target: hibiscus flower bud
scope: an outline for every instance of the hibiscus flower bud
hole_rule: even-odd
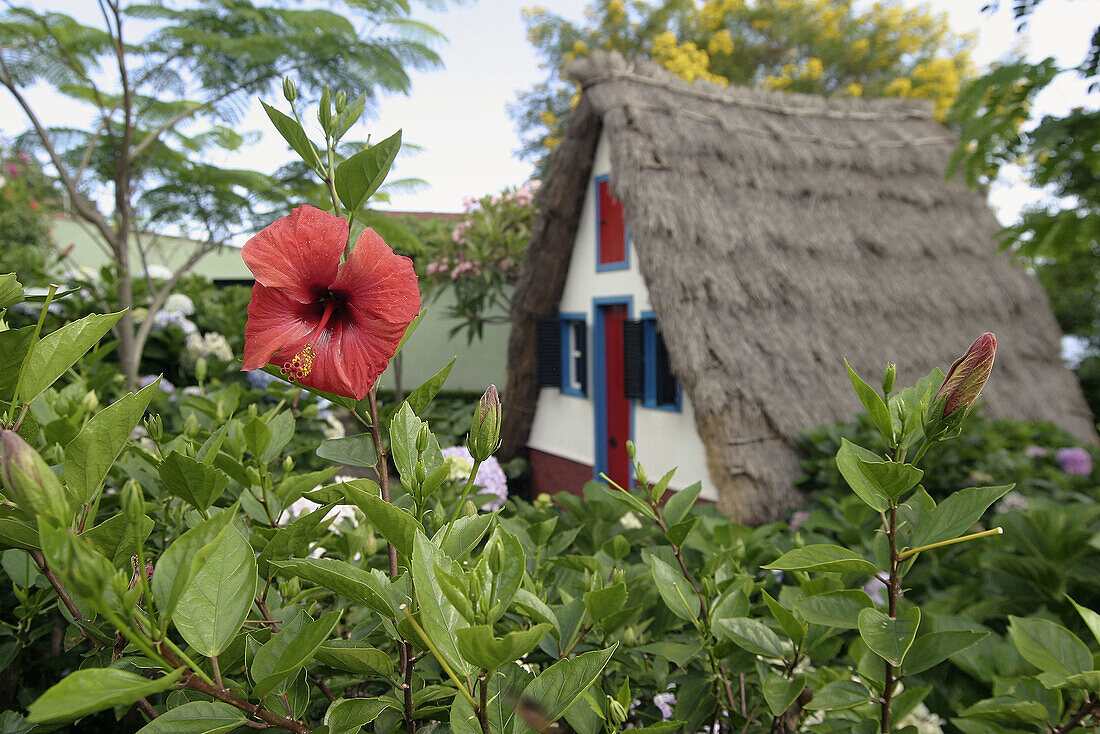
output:
[[[490,385],[481,398],[475,410],[470,433],[466,444],[472,457],[477,461],[485,461],[499,448],[502,416],[501,402],[495,385]]]
[[[145,503],[142,488],[135,480],[129,478],[124,485],[120,494],[120,504],[130,524],[135,527],[140,527],[145,515]]]
[[[429,448],[430,444],[431,434],[429,426],[427,423],[423,423],[420,428],[416,439],[416,448],[418,452],[424,452]]]
[[[882,387],[884,394],[888,394],[892,392],[896,383],[896,363],[889,363],[886,368],[882,383]]]
[[[30,515],[45,515],[66,524],[71,520],[72,512],[66,493],[58,478],[38,453],[14,431],[5,429],[0,432],[0,468],[5,494],[15,502],[22,511]]]
[[[283,81],[283,91],[285,99],[289,102],[292,103],[297,99],[297,91],[296,86],[290,77],[285,77]]]
[[[964,354],[950,368],[925,417],[925,435],[931,438],[942,435],[957,426],[974,406],[991,373],[996,351],[996,338],[994,334],[987,332],[976,339]]]

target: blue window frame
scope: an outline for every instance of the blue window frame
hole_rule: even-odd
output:
[[[655,314],[645,310],[641,315],[643,342],[643,356],[644,390],[642,405],[646,408],[678,412],[682,411],[682,387],[671,370],[667,348],[660,333]]]
[[[559,318],[560,323],[561,365],[561,394],[579,397],[588,397],[588,347],[586,313],[560,313]]]

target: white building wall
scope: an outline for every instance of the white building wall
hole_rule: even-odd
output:
[[[595,351],[591,343],[594,323],[593,298],[632,296],[629,318],[636,319],[644,312],[652,310],[647,289],[638,267],[632,241],[629,245],[629,269],[596,272],[596,178],[611,173],[609,148],[605,134],[599,142],[581,213],[576,241],[559,310],[563,313],[584,313],[589,327],[589,394],[594,383],[593,372]],[[632,430],[639,458],[651,480],[655,481],[671,468],[679,467],[670,487],[679,489],[700,481],[703,485],[702,497],[716,501],[717,495],[707,471],[704,448],[696,430],[691,402],[685,392],[680,412],[647,408],[634,400]],[[595,465],[595,426],[594,403],[593,399],[563,395],[558,388],[543,388],[540,393],[528,445],[532,448],[588,465]],[[631,212],[624,211],[628,223]]]

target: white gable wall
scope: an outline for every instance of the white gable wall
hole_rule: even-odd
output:
[[[599,142],[581,213],[576,241],[559,310],[563,313],[584,313],[589,327],[588,370],[589,398],[562,395],[558,388],[543,388],[540,393],[528,445],[532,448],[590,466],[595,464],[595,419],[592,393],[595,352],[592,343],[594,298],[632,296],[629,318],[635,319],[652,310],[647,290],[638,267],[632,241],[629,245],[629,269],[596,272],[596,178],[610,173],[611,168],[608,144],[604,133]],[[717,494],[707,472],[704,448],[696,431],[692,406],[688,395],[683,393],[681,412],[643,407],[640,401],[633,401],[633,439],[638,449],[638,456],[651,480],[655,481],[671,468],[679,467],[670,487],[679,489],[699,481],[703,484],[702,498],[717,500]],[[628,224],[631,212],[624,211]]]

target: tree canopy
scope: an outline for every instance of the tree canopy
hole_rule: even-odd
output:
[[[973,38],[952,33],[945,15],[932,13],[925,5],[907,9],[898,2],[876,2],[868,6],[846,0],[595,0],[587,7],[585,24],[577,25],[542,7],[525,10],[529,38],[542,57],[549,78],[521,94],[511,110],[523,136],[522,154],[537,161],[558,143],[563,123],[577,99],[577,88],[566,76],[567,65],[593,48],[614,49],[629,58],[649,58],[686,80],[704,79],[723,84],[756,85],[778,90],[832,95],[916,97],[931,100],[939,117],[944,117],[971,71],[970,54]]]

